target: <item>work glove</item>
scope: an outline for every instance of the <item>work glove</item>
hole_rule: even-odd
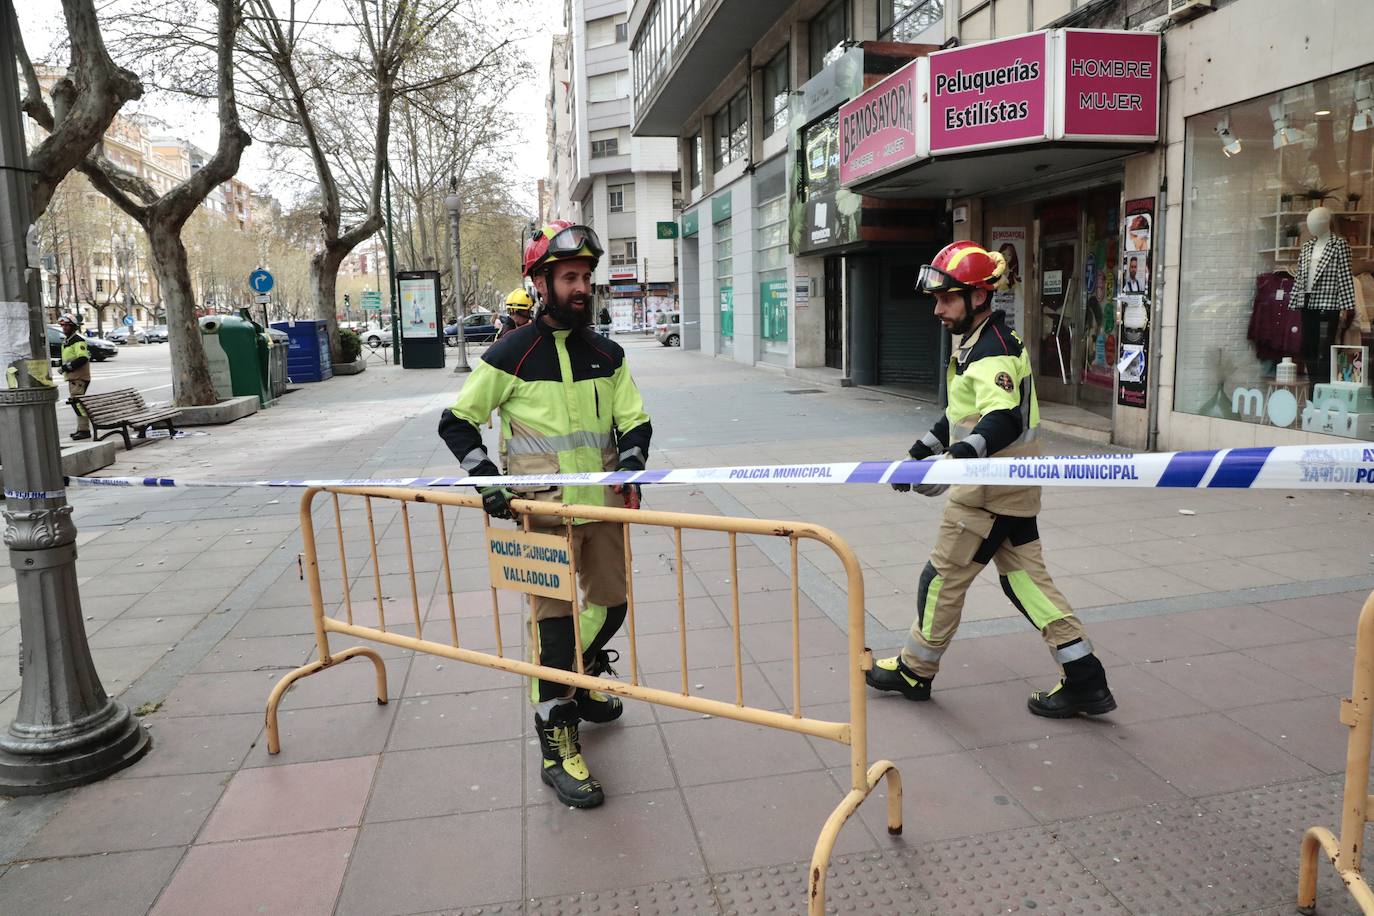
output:
[[[481,487],[477,490],[482,498],[484,511],[493,518],[509,520],[515,517],[509,502],[516,496],[511,490],[497,486]]]
[[[952,444],[942,457],[956,459],[978,458],[978,451],[971,443],[960,441]],[[915,486],[915,491],[926,496],[937,496],[946,492],[949,488],[949,484],[922,483]],[[922,460],[932,460],[928,458]]]
[[[917,441],[908,451],[909,458],[919,461],[927,460],[933,456],[934,452],[924,441]],[[912,485],[907,483],[894,483],[889,485],[897,492],[908,492],[912,489]]]
[[[631,509],[640,509],[642,501],[642,489],[639,484],[628,483],[612,485],[611,490],[622,497],[625,507]],[[636,472],[645,470],[644,461],[632,456],[621,459],[616,471]]]

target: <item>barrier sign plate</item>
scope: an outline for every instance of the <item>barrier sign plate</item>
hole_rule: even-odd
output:
[[[567,537],[514,530],[500,530],[488,529],[487,535],[490,578],[493,586],[545,597],[567,600],[573,599],[573,582],[570,545]]]

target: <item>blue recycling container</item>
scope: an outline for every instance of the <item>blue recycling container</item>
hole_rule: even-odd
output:
[[[327,322],[312,320],[274,322],[271,327],[287,334],[289,341],[287,357],[287,374],[292,382],[317,382],[329,379],[333,375]]]

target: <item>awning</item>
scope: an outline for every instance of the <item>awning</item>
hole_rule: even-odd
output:
[[[938,52],[912,62],[840,109],[840,186],[868,195],[882,197],[948,197],[983,193],[1114,160],[1152,146],[1158,140],[1160,37],[1157,33],[1066,29],[1032,33]]]

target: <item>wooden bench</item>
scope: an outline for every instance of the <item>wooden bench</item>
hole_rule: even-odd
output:
[[[149,408],[137,390],[130,388],[107,392],[84,395],[72,398],[89,419],[96,442],[116,431],[123,437],[127,450],[134,448],[128,431],[137,430],[139,439],[146,439],[147,429],[157,426],[165,426],[170,434],[175,434],[174,422],[180,415],[180,411],[174,408]],[[108,430],[103,436],[99,434],[102,429]]]

